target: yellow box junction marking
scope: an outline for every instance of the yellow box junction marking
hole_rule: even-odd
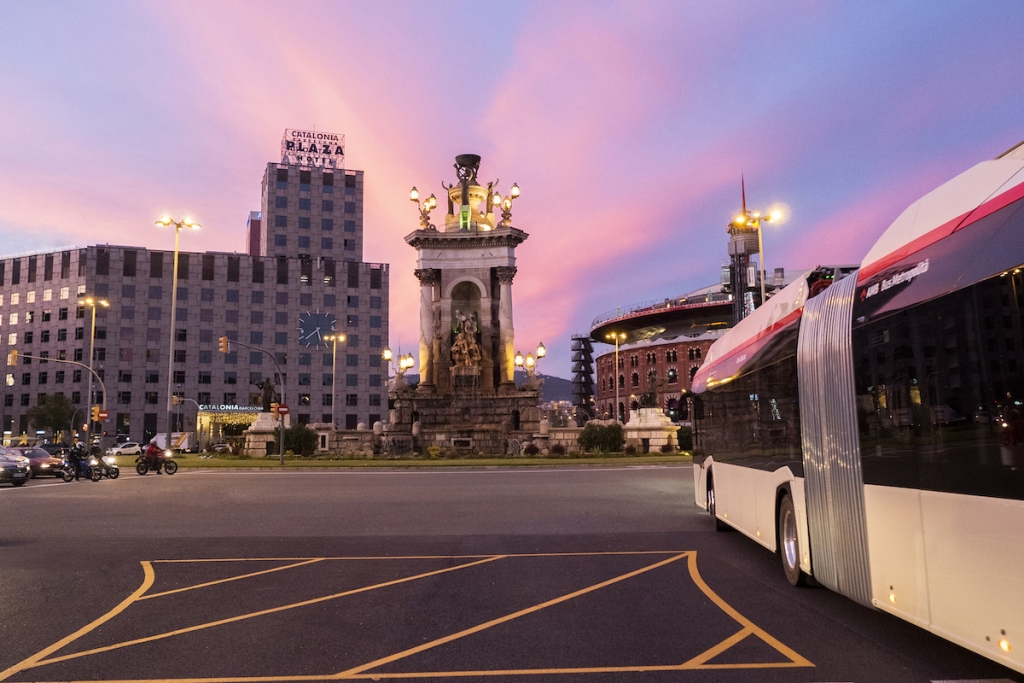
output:
[[[610,552],[542,553],[471,555],[348,556],[311,558],[248,558],[142,561],[144,581],[132,594],[106,614],[37,653],[0,673],[0,682],[25,670],[289,610],[510,558],[672,555],[657,562],[518,611],[334,674],[285,676],[106,680],[91,683],[153,683],[158,680],[176,683],[272,683],[344,680],[455,677],[671,671],[710,669],[736,669],[814,667],[812,663],[747,619],[713,591],[698,573],[695,551],[616,551]],[[690,577],[706,597],[741,626],[739,631],[682,664],[614,667],[592,667],[386,673],[371,670],[562,603],[686,558]],[[55,657],[50,656],[119,615],[136,602],[327,561],[392,560],[410,560],[414,559],[472,560],[454,566],[413,575],[298,602],[178,629],[163,633]],[[155,580],[154,563],[263,562],[291,562],[286,565],[147,595]],[[713,664],[709,662],[752,634],[787,658],[786,662]]]

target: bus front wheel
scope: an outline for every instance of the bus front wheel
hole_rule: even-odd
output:
[[[713,479],[709,475],[706,497],[708,511],[713,521],[715,530],[720,532],[727,531],[731,529],[728,525],[720,520],[716,515],[716,509],[714,483]]]
[[[784,572],[789,583],[794,586],[801,586],[806,585],[806,576],[800,568],[800,550],[794,504],[790,495],[785,494],[780,503],[778,517],[779,553]]]

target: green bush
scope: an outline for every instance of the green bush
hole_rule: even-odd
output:
[[[692,428],[685,426],[681,426],[678,431],[677,438],[680,451],[688,451],[692,450],[693,446]]]
[[[577,440],[584,452],[618,452],[622,451],[625,441],[621,424],[616,423],[605,425],[599,425],[589,422],[584,428]]]
[[[318,440],[318,436],[316,432],[302,424],[297,424],[285,430],[285,450],[305,456],[309,456],[313,454],[317,446]],[[279,432],[275,432],[275,451],[280,452]]]

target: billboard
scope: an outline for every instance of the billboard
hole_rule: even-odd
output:
[[[282,163],[295,164],[327,168],[343,168],[344,154],[344,135],[317,131],[309,131],[294,129],[286,129],[283,136],[281,149]]]

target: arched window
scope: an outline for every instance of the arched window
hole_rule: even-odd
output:
[[[620,370],[624,367],[624,358],[619,357],[617,365]]]
[[[620,388],[624,388],[625,386],[625,382],[624,377],[625,376],[620,374],[618,379]]]
[[[630,363],[631,367],[635,367],[639,365],[639,363],[638,356],[634,354],[630,356]]]
[[[511,426],[513,431],[517,431],[521,429],[521,418],[519,410],[513,410],[511,417]]]
[[[624,416],[625,409],[624,405],[621,401],[618,405],[618,418],[619,422],[624,421],[625,414]]]
[[[674,384],[678,382],[678,373],[677,368],[673,367],[668,370],[667,375],[667,382],[670,384]]]
[[[702,349],[699,348],[695,349],[695,359],[700,360],[701,358],[701,350]]]
[[[690,378],[691,384],[695,375],[698,370],[698,366],[693,366],[690,370]]]
[[[694,354],[694,350],[695,349],[691,348],[688,351],[688,359],[690,360],[694,360],[695,358]]]
[[[639,387],[639,376],[637,372],[633,372],[631,376],[631,386],[634,387]]]

